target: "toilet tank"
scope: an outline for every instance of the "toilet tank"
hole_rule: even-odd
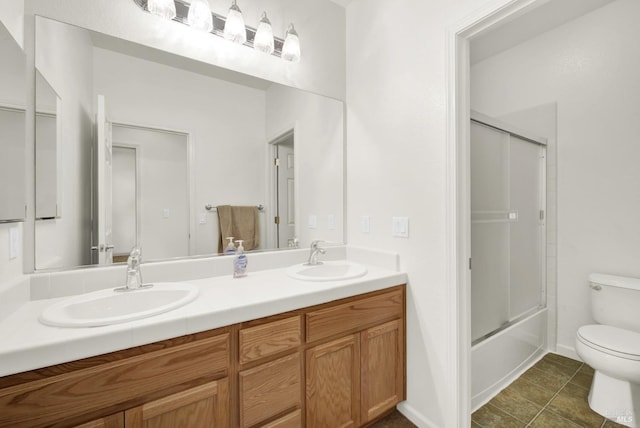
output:
[[[640,279],[601,274],[591,274],[589,277],[589,283],[591,290],[591,296],[592,314],[595,321],[600,324],[610,325],[640,332]]]

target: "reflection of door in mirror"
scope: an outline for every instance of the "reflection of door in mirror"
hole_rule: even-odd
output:
[[[275,173],[276,183],[274,183],[275,190],[277,211],[275,224],[277,241],[277,248],[285,248],[294,246],[294,241],[296,237],[295,226],[295,181],[294,172],[295,168],[294,157],[294,133],[291,131],[273,143],[275,157]]]
[[[113,260],[112,195],[112,128],[106,117],[105,97],[98,94],[97,101],[96,128],[96,150],[95,169],[96,175],[94,181],[93,205],[95,209],[93,218],[92,243],[91,249],[92,253],[92,259],[95,264],[111,264]]]
[[[113,201],[112,206],[114,262],[124,261],[134,245],[140,246],[144,260],[157,260],[190,255],[190,192],[188,155],[189,151],[189,135],[184,133],[117,123],[113,123]]]

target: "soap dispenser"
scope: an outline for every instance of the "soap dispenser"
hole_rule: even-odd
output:
[[[247,275],[247,257],[244,253],[243,240],[239,240],[235,242],[239,243],[238,244],[236,255],[234,259],[234,270],[233,277],[238,278],[243,277]]]
[[[235,254],[236,250],[236,248],[234,245],[233,241],[234,237],[226,237],[227,240],[229,240],[229,242],[224,252],[225,255],[231,255]]]

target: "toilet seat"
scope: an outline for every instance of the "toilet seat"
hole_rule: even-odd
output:
[[[599,351],[618,357],[630,360],[640,361],[640,333],[608,325],[587,325],[579,328],[577,335],[577,339],[585,345]]]

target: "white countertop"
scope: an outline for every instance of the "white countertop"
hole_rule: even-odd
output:
[[[170,312],[139,320],[110,326],[85,328],[64,328],[45,326],[38,321],[38,317],[43,308],[64,298],[29,301],[0,323],[0,377],[4,376],[129,348],[184,335],[208,330],[374,291],[406,283],[407,274],[367,265],[368,272],[364,277],[344,281],[312,282],[292,279],[286,275],[286,269],[265,270],[251,273],[245,278],[233,279],[230,275],[187,281],[200,287],[200,294],[196,300]]]

